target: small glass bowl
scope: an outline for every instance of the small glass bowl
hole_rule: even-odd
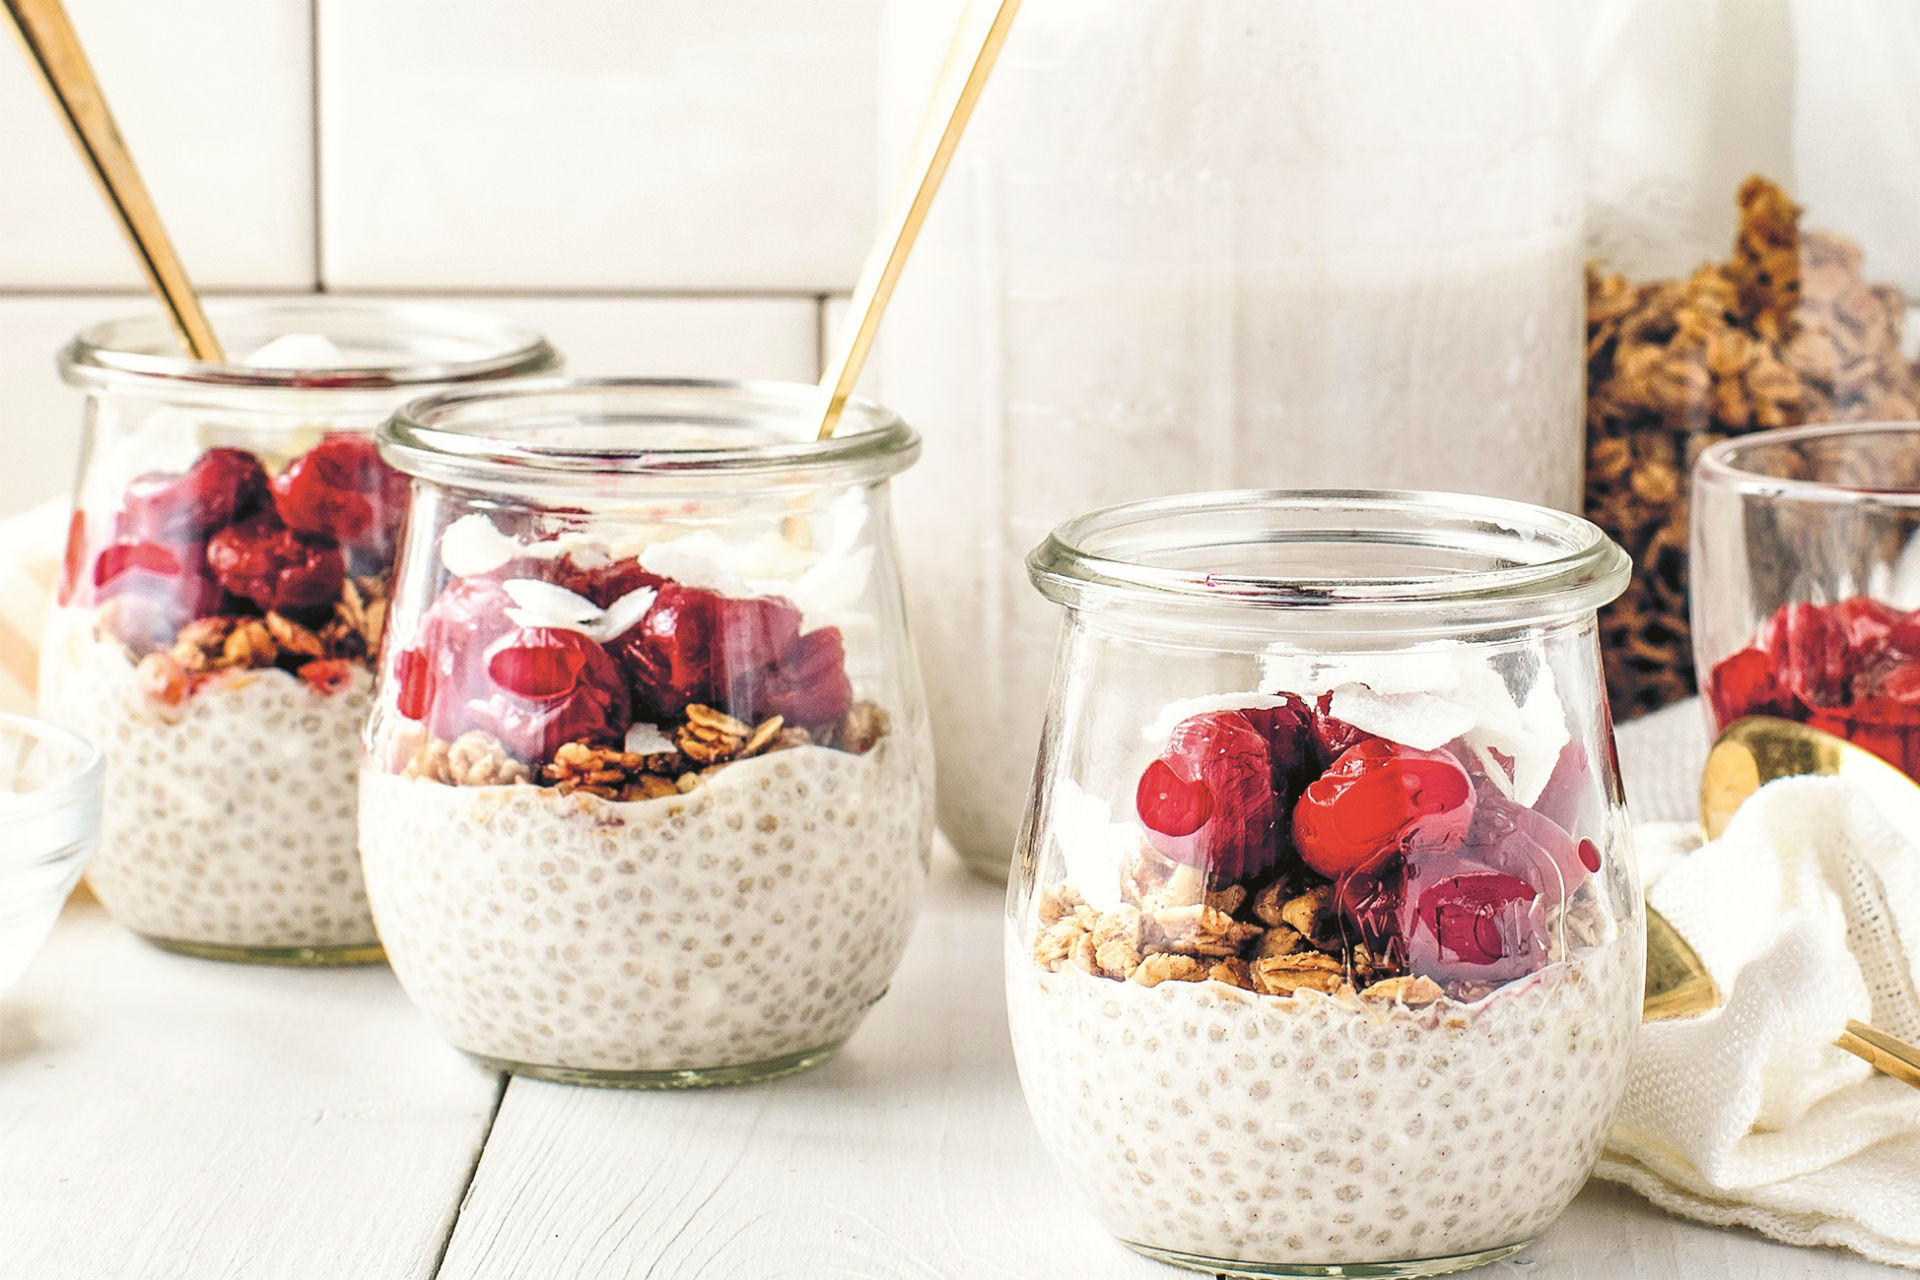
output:
[[[1691,616],[1695,656],[1705,710],[1715,733],[1747,715],[1774,715],[1802,722],[1847,739],[1920,778],[1920,423],[1861,423],[1770,431],[1724,441],[1705,450],[1695,466],[1692,524]]]
[[[11,986],[39,950],[99,840],[104,761],[98,748],[77,734],[22,715],[0,714],[0,825],[8,834],[0,846],[0,992]]]

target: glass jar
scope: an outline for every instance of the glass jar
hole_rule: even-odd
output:
[[[1595,611],[1626,579],[1625,555],[1584,519],[1515,502],[1411,492],[1253,490],[1115,506],[1063,524],[1027,561],[1040,593],[1067,609],[1037,776],[1009,899],[1006,960],[1012,1042],[1034,1121],[1063,1173],[1125,1244],[1167,1262],[1234,1275],[1431,1275],[1516,1251],[1564,1209],[1590,1173],[1623,1092],[1643,994],[1644,921],[1596,646]]]
[[[1592,56],[1589,239],[1586,513],[1629,551],[1637,568],[1628,590],[1600,615],[1612,705],[1625,718],[1685,698],[1697,688],[1688,599],[1689,479],[1696,458],[1717,440],[1794,425],[1920,418],[1920,375],[1906,334],[1912,300],[1920,289],[1920,252],[1910,228],[1920,183],[1909,123],[1919,109],[1920,10],[1899,0],[1833,5],[1811,0],[1608,0],[1600,6]]]
[[[1006,744],[1032,741],[1039,729],[1055,619],[1021,579],[1016,554],[1073,512],[1183,489],[1263,484],[1454,487],[1570,508],[1578,502],[1581,462],[1581,132],[1576,7],[1506,0],[1027,0],[898,292],[876,360],[878,394],[926,432],[928,464],[903,481],[902,534],[927,667],[940,752],[942,826],[974,870],[1005,876],[1029,765]],[[905,149],[961,0],[890,0],[882,91],[883,153]]]
[[[1716,733],[1744,715],[1776,715],[1807,723],[1866,747],[1920,780],[1920,550],[1920,423],[1871,423],[1774,431],[1722,442],[1705,451],[1696,466],[1692,525],[1694,646],[1710,725]]]
[[[64,379],[88,393],[81,470],[65,561],[42,651],[41,712],[102,744],[109,770],[102,843],[87,875],[102,904],[121,923],[167,948],[216,958],[311,964],[375,961],[380,955],[358,868],[353,788],[407,481],[379,463],[369,432],[400,402],[434,388],[552,370],[558,357],[538,335],[485,314],[433,306],[300,301],[214,308],[214,321],[235,361],[210,365],[185,358],[159,314],[102,323],[76,336],[59,358]]]
[[[927,872],[933,825],[931,740],[902,600],[887,481],[917,457],[918,437],[888,411],[857,401],[831,441],[811,438],[817,389],[791,384],[611,380],[533,382],[495,392],[447,394],[408,405],[382,431],[383,456],[417,480],[361,780],[361,844],[369,898],[391,965],[410,997],[450,1042],[498,1069],[572,1082],[646,1088],[737,1083],[798,1071],[829,1058],[885,990],[911,931]]]

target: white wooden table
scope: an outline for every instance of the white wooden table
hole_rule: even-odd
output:
[[[88,902],[70,909],[21,985],[0,1001],[0,1280],[477,1280],[648,1277],[669,1280],[1020,1278],[1042,1280],[1169,1280],[1187,1274],[1138,1258],[1107,1239],[1054,1173],[1028,1121],[1005,1032],[998,955],[1002,892],[962,873],[945,860],[894,989],[835,1061],[812,1073],[767,1085],[697,1093],[633,1094],[500,1079],[443,1045],[415,1014],[385,969],[312,972],[225,965],[171,956],[138,943]],[[1834,1280],[1903,1274],[1836,1252],[1795,1249],[1670,1218],[1616,1188],[1593,1185],[1536,1246],[1479,1274],[1513,1277],[1633,1277],[1637,1280]],[[1635,734],[1622,735],[1631,779]]]

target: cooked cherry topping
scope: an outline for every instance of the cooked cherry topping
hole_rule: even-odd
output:
[[[563,744],[584,740],[608,741],[623,735],[631,719],[627,684],[617,664],[600,645],[578,631],[544,628],[509,631],[486,649],[485,667],[492,691],[466,708],[476,724],[500,739],[509,751],[525,761],[546,761]]]
[[[1475,792],[1470,776],[1454,757],[1441,751],[1421,751],[1374,737],[1348,749],[1303,793],[1293,812],[1293,839],[1303,861],[1316,872],[1334,879],[1357,872],[1378,871],[1395,853],[1450,851],[1464,843],[1474,818]]]
[[[1349,749],[1375,737],[1331,715],[1329,708],[1333,695],[1331,691],[1320,694],[1312,711],[1311,731],[1319,767],[1324,770]]]
[[[604,609],[635,591],[647,588],[658,588],[667,585],[667,579],[644,570],[636,558],[629,557],[616,560],[581,573],[579,585],[570,587]]]
[[[424,721],[433,734],[450,741],[473,727],[465,714],[468,701],[485,697],[489,690],[485,654],[491,643],[514,628],[506,612],[514,604],[498,581],[476,577],[456,581],[443,591],[421,618],[413,648],[397,654],[395,664],[399,709],[407,718]]]
[[[1244,710],[1207,712],[1184,719],[1174,728],[1165,751],[1145,769],[1136,790],[1136,808],[1151,844],[1163,855],[1204,871],[1217,882],[1239,880],[1269,869],[1281,855],[1280,798],[1275,786],[1275,756],[1271,742]]]
[[[1438,980],[1507,980],[1534,971],[1545,962],[1548,940],[1540,892],[1526,880],[1447,854],[1433,854],[1410,860],[1405,895],[1413,910],[1404,913],[1402,925],[1407,942],[1408,961],[1415,971]]]
[[[175,632],[187,623],[220,610],[223,590],[209,571],[202,546],[171,546],[150,542],[116,542],[103,550],[93,564],[93,597],[98,601],[116,601],[112,624],[115,635],[130,648],[142,652],[170,643]]]
[[[632,683],[636,713],[653,720],[674,720],[693,702],[726,707],[744,719],[754,719],[759,708],[749,705],[753,693],[800,643],[801,614],[790,602],[774,597],[731,598],[709,591],[666,582],[643,618],[610,646]]]
[[[735,683],[736,704],[744,708],[744,718],[754,722],[776,714],[795,726],[821,726],[836,723],[853,705],[854,692],[845,668],[847,659],[840,629],[831,626],[803,634],[775,665],[764,669],[749,680],[745,689]]]
[[[286,528],[269,512],[217,533],[207,547],[207,561],[222,586],[263,609],[283,612],[330,608],[341,597],[346,567],[338,545]]]
[[[201,542],[226,526],[249,517],[261,507],[269,486],[265,470],[254,456],[240,449],[221,447],[204,451],[184,474],[150,473],[131,481],[123,498],[122,535],[136,539],[174,543]]]
[[[305,454],[293,461],[270,482],[275,506],[285,526],[300,532],[365,549],[381,559],[390,559],[408,498],[409,483],[405,475],[383,463],[372,440],[364,435],[338,433],[326,436]]]
[[[1920,611],[1905,613],[1862,595],[1828,605],[1795,602],[1781,607],[1759,630],[1752,645],[1717,662],[1706,681],[1705,693],[1719,728],[1747,715],[1774,715],[1804,722],[1853,741],[1920,778]]]

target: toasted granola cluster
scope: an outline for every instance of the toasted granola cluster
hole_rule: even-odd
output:
[[[1739,190],[1740,224],[1731,259],[1703,265],[1688,278],[1637,283],[1588,268],[1588,464],[1586,512],[1633,554],[1637,575],[1625,594],[1602,612],[1611,705],[1623,715],[1656,708],[1694,693],[1687,601],[1688,485],[1691,467],[1704,447],[1731,435],[1810,422],[1912,419],[1920,415],[1920,370],[1902,345],[1906,301],[1898,289],[1865,280],[1860,245],[1837,234],[1799,229],[1799,210],[1780,187],[1756,175]]]
[[[385,582],[379,577],[347,578],[331,618],[314,628],[274,610],[261,616],[226,614],[198,618],[180,627],[170,646],[137,656],[138,681],[149,697],[165,705],[177,705],[208,680],[227,672],[276,668],[298,675],[317,692],[332,694],[345,686],[354,666],[370,668],[376,663],[387,604]],[[105,633],[113,634],[112,615],[119,601],[109,601],[103,608]]]
[[[771,753],[809,745],[833,746],[856,755],[866,755],[886,734],[886,713],[872,703],[857,703],[836,723],[817,737],[805,729],[789,727],[776,715],[753,727],[704,704],[692,704],[667,736],[674,750],[635,753],[589,741],[570,742],[557,749],[552,760],[536,769],[514,757],[497,737],[480,730],[467,731],[451,741],[418,734],[401,744],[401,772],[404,777],[455,786],[537,785],[551,787],[563,796],[579,792],[614,801],[635,801],[690,793],[725,766]]]
[[[1105,912],[1091,906],[1069,885],[1043,889],[1039,905],[1040,930],[1033,948],[1034,961],[1051,972],[1072,965],[1093,976],[1152,986],[1169,981],[1216,981],[1265,995],[1287,997],[1303,991],[1346,994],[1422,1007],[1443,998],[1443,989],[1428,978],[1411,976],[1345,935],[1331,884],[1295,871],[1258,884],[1209,888],[1202,873],[1164,857],[1144,842],[1122,877],[1122,903]]]

